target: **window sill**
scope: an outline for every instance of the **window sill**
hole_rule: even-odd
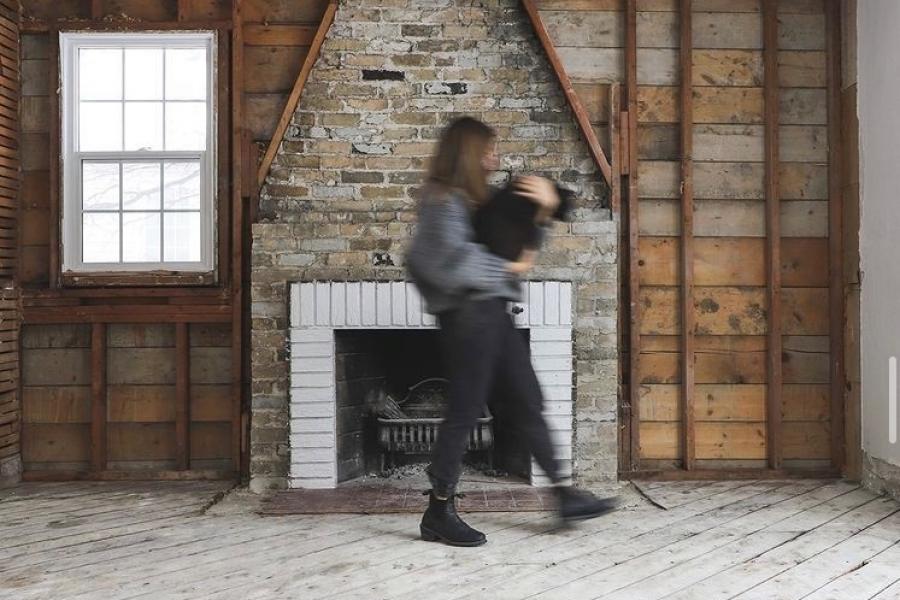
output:
[[[129,287],[152,286],[211,286],[217,283],[215,271],[201,272],[176,271],[118,272],[68,272],[61,273],[60,284],[64,287]]]

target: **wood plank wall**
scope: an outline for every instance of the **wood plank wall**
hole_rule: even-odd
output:
[[[19,97],[19,37],[17,19],[17,1],[1,0],[0,5],[0,464],[15,462],[20,452],[20,398],[17,390],[19,366],[18,338],[19,330],[18,285],[16,274],[16,237],[19,196],[19,134],[18,119]],[[0,485],[4,478],[0,472]]]
[[[285,100],[328,1],[242,0],[22,0],[23,45],[21,95],[0,92],[0,120],[8,102],[21,101],[23,192],[18,243],[25,318],[23,350],[24,438],[23,457],[27,478],[116,478],[139,472],[153,477],[220,476],[236,472],[242,458],[246,468],[248,387],[244,385],[247,345],[246,306],[242,306],[242,277],[249,245],[249,228],[241,220],[248,212],[245,199],[254,195],[240,184],[245,164],[251,181],[255,170],[248,162],[247,138],[266,143]],[[58,276],[58,104],[57,95],[58,52],[54,37],[60,28],[117,30],[216,29],[219,33],[219,104],[218,270],[216,279],[183,286],[178,280],[107,277],[80,284]],[[0,404],[0,435],[4,432],[6,404]],[[233,70],[232,40],[241,64]],[[0,240],[0,277],[6,257]],[[232,95],[232,81],[239,81],[240,96]],[[0,47],[0,66],[7,67]],[[0,436],[0,458],[6,451]],[[0,331],[4,344],[10,334]]]

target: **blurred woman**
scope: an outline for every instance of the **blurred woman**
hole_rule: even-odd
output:
[[[449,381],[449,389],[445,417],[438,434],[428,472],[430,482],[429,505],[420,524],[422,539],[462,546],[476,546],[486,543],[485,535],[467,525],[456,513],[455,496],[468,436],[483,411],[494,383],[500,383],[515,406],[511,410],[535,460],[553,483],[558,495],[560,516],[565,520],[591,518],[612,509],[613,500],[599,500],[590,494],[565,486],[553,450],[549,432],[542,414],[543,396],[530,361],[526,342],[516,330],[507,303],[521,300],[520,278],[534,266],[535,251],[526,251],[515,261],[511,262],[492,254],[474,241],[472,213],[490,199],[489,172],[498,168],[495,134],[489,126],[471,117],[461,117],[445,128],[431,161],[428,177],[420,193],[417,230],[407,255],[407,269],[425,301],[428,312],[437,315],[442,356]],[[543,220],[553,213],[560,199],[551,181],[538,177],[522,177],[516,183],[520,194],[540,207],[535,218]]]

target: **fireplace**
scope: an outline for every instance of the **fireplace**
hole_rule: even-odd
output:
[[[335,18],[261,191],[258,219],[253,225],[251,268],[252,409],[249,439],[251,487],[256,490],[302,485],[332,486],[338,479],[336,445],[363,443],[337,431],[338,420],[355,418],[334,402],[337,337],[353,331],[430,330],[435,327],[406,281],[403,257],[416,225],[415,193],[441,128],[462,113],[476,116],[496,129],[501,163],[496,184],[522,173],[546,176],[577,192],[572,223],[559,223],[550,231],[529,285],[528,317],[519,318],[544,381],[559,447],[582,483],[615,478],[617,466],[617,354],[618,228],[607,207],[607,190],[518,0],[477,3],[466,0],[397,3],[403,6],[376,7],[368,0],[340,0]],[[553,290],[565,290],[560,314],[543,319]],[[540,352],[568,348],[561,362]],[[567,364],[568,375],[552,371],[555,362]]]
[[[311,488],[335,487],[339,481],[366,472],[366,448],[373,452],[377,445],[366,439],[365,412],[360,394],[373,385],[386,385],[395,393],[421,374],[428,376],[443,374],[434,349],[434,318],[422,311],[422,301],[413,285],[406,282],[310,282],[291,285],[291,322],[290,487]],[[526,282],[522,311],[515,318],[518,327],[527,331],[533,362],[545,396],[545,410],[557,455],[567,476],[572,473],[573,405],[572,380],[573,375],[571,286],[570,282]],[[349,357],[366,353],[391,331],[418,332],[417,339],[389,342],[401,348],[420,351],[412,358],[414,369],[400,369],[385,355],[386,360],[355,361]],[[527,474],[533,485],[547,484],[547,479],[536,464],[531,464]]]

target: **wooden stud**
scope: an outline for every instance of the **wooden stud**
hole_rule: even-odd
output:
[[[609,116],[608,120],[609,126],[611,179],[610,184],[611,210],[618,218],[621,207],[621,166],[622,160],[620,138],[621,86],[617,81],[609,85]]]
[[[614,219],[619,223],[618,234],[620,248],[626,247],[627,241],[626,237],[627,231],[623,226],[622,215],[622,176],[621,167],[623,160],[621,140],[622,89],[620,83],[614,82],[609,85],[608,118],[610,142],[610,161],[612,176],[610,184],[610,203]],[[618,442],[618,470],[623,471],[629,470],[630,429],[620,425],[628,422],[629,416],[624,409],[625,402],[620,402],[618,408],[620,423]],[[627,311],[617,311],[617,342],[620,349],[627,347],[625,336]],[[623,383],[627,381],[624,361],[620,360],[617,363],[617,380]],[[624,281],[627,270],[625,262],[620,260],[618,267],[619,281]],[[627,393],[628,386],[623,384],[620,393]]]
[[[257,186],[262,187],[269,170],[299,101],[304,87],[314,64],[318,56],[326,35],[332,24],[337,7],[337,1],[331,0],[328,5],[323,16],[321,23],[304,61],[300,72],[295,82],[262,160],[257,175]],[[237,4],[241,0],[232,0]],[[233,18],[233,22],[240,23]],[[234,123],[241,123],[237,119]],[[236,25],[235,30],[240,29]]]
[[[91,467],[93,471],[98,472],[106,469],[107,452],[107,416],[106,355],[106,325],[102,323],[94,323],[92,327],[91,344],[91,392],[92,396],[91,407]]]
[[[779,104],[778,63],[778,25],[776,0],[764,0],[762,13],[764,45],[763,55],[764,67],[764,103],[765,185],[767,250],[766,255],[767,279],[767,416],[766,420],[767,457],[770,469],[780,469],[782,464],[782,329],[781,266],[780,247],[781,235],[778,184],[779,157],[778,146]]]
[[[231,143],[232,201],[231,302],[232,315],[231,346],[232,428],[231,455],[235,472],[241,473],[244,444],[242,379],[244,319],[242,298],[243,272],[243,198],[241,193],[242,183],[242,152],[243,94],[244,83],[243,68],[243,55],[244,51],[242,21],[242,0],[232,0],[232,82]]]
[[[176,374],[175,397],[175,428],[176,466],[177,470],[186,470],[190,468],[190,369],[188,323],[175,323],[175,366]]]
[[[831,446],[832,466],[838,470],[843,470],[846,464],[844,433],[844,407],[845,385],[844,360],[844,332],[845,320],[843,266],[843,214],[842,179],[843,157],[841,90],[842,76],[840,1],[830,0],[826,4],[827,89],[828,157],[829,235],[829,314],[831,421]]]
[[[84,322],[91,323],[159,323],[185,322],[228,323],[232,317],[230,305],[190,304],[177,305],[155,304],[93,304],[91,305],[72,305],[32,307],[23,306],[22,321],[29,324],[72,323]]]
[[[560,58],[555,49],[539,13],[532,0],[522,0],[523,5],[531,21],[534,30],[546,54],[551,67],[557,78],[591,154],[607,183],[611,183],[612,178],[610,165],[601,147],[590,121],[587,113],[573,87]]]
[[[48,151],[49,157],[49,221],[50,225],[49,238],[49,270],[48,279],[50,288],[58,288],[58,277],[60,270],[60,191],[60,140],[61,120],[58,90],[60,85],[59,62],[58,29],[52,27],[49,31],[50,47],[48,64],[50,93],[48,97],[50,120],[49,145]]]
[[[226,31],[232,28],[232,22],[228,20],[193,20],[188,23],[179,21],[154,21],[110,20],[75,19],[71,20],[48,21],[44,20],[26,20],[21,23],[21,33],[51,33],[62,28],[73,31],[87,30],[94,31],[159,31],[193,29],[204,29]]]
[[[629,390],[628,409],[630,434],[630,458],[631,470],[640,470],[640,450],[639,417],[640,387],[638,383],[638,374],[640,370],[640,334],[641,312],[638,300],[639,294],[639,230],[638,209],[639,205],[638,188],[637,129],[637,19],[636,0],[627,0],[625,19],[625,59],[626,99],[628,115],[627,124],[627,134],[628,144],[626,161],[628,166],[627,195],[628,230],[628,251],[629,263],[628,267],[629,331]]]
[[[681,152],[681,209],[682,213],[681,236],[681,299],[682,319],[681,344],[682,360],[682,453],[684,469],[690,470],[694,469],[695,451],[694,369],[694,318],[693,295],[694,266],[693,219],[693,144],[692,27],[691,0],[681,0],[680,27],[681,125],[680,130]]]

